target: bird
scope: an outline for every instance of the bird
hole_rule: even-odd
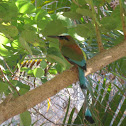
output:
[[[82,93],[86,88],[87,90],[86,81],[85,75],[84,71],[86,71],[86,59],[84,55],[84,53],[77,43],[76,42],[70,35],[66,35],[52,36],[51,35],[47,37],[54,38],[55,38],[59,40],[59,46],[61,53],[65,59],[69,62],[74,65],[77,65],[78,69],[79,79],[80,85],[81,90],[82,88]],[[85,113],[85,117],[90,123],[94,123],[94,121],[91,114],[90,110],[89,110],[87,106]]]

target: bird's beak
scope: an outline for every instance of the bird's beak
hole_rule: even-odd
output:
[[[58,36],[46,36],[52,38],[57,38],[58,40]]]

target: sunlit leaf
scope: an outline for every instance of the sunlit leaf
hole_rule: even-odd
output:
[[[57,70],[55,69],[49,69],[49,73],[52,74],[57,74]]]
[[[36,70],[35,68],[33,72],[35,77],[39,77],[39,78],[44,75],[44,70],[41,68],[36,68]]]
[[[30,112],[27,111],[20,114],[20,119],[22,126],[30,126],[31,124],[31,117]]]
[[[17,0],[16,3],[16,4],[18,8],[20,13],[31,13],[35,11],[35,9],[33,5],[33,3],[32,5],[29,1],[21,0]]]

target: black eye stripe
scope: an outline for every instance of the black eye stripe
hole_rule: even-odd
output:
[[[64,39],[69,41],[69,39],[65,36],[58,36],[60,40],[63,40]]]

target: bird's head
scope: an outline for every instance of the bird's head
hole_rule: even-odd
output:
[[[63,45],[74,44],[75,42],[73,38],[71,36],[67,35],[61,35],[59,36],[47,36],[49,37],[58,39],[61,44]]]

